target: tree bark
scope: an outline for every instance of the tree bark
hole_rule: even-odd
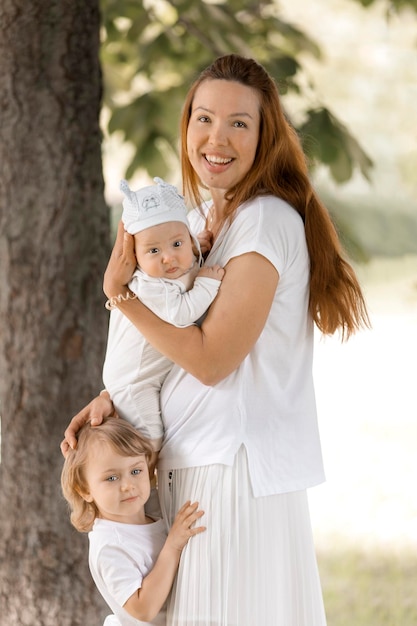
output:
[[[101,96],[101,78],[99,60],[99,0],[2,0],[0,8],[0,393],[1,430],[0,503],[0,626],[93,626],[101,624],[107,611],[89,575],[87,559],[87,537],[72,529],[60,488],[62,457],[58,447],[69,419],[100,389],[107,321],[101,280],[109,252],[109,212],[104,202],[99,119]]]

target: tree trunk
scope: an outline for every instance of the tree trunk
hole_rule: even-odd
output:
[[[102,289],[102,276],[109,253],[109,212],[104,202],[99,123],[101,80],[99,61],[99,0],[2,0],[0,8],[0,395],[1,426],[0,513],[0,626],[99,626],[108,612],[89,575],[87,559],[87,537],[72,530],[60,488],[60,473],[63,460],[58,446],[68,421],[100,388],[107,320]]]

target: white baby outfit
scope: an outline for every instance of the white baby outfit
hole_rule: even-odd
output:
[[[135,326],[117,309],[113,309],[110,315],[107,350],[103,370],[103,382],[111,397],[117,413],[132,424],[146,437],[152,440],[155,450],[159,450],[163,434],[159,397],[161,387],[173,363],[150,345]],[[207,309],[217,294],[221,281],[206,277],[194,278],[199,269],[196,261],[194,267],[180,279],[173,280],[149,277],[140,269],[136,270],[130,283],[129,287],[147,307],[162,319],[178,327],[189,326],[198,320]]]

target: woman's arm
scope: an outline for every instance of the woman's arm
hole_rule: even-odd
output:
[[[201,327],[193,326],[183,329],[178,329],[161,320],[137,300],[129,300],[121,302],[118,307],[156,349],[190,373],[206,385],[214,385],[235,370],[250,351],[260,335],[267,319],[279,278],[277,271],[267,259],[258,253],[252,252],[231,259],[225,268],[225,274],[218,295]],[[109,298],[128,291],[127,284],[135,268],[134,238],[123,231],[123,224],[119,224],[118,235],[105,275],[104,290]]]

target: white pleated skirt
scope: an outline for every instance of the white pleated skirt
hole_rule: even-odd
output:
[[[243,445],[237,454],[233,468],[222,464],[177,470],[158,472],[159,491],[163,514],[171,523],[181,505],[187,500],[198,501],[205,514],[199,523],[207,527],[206,531],[190,539],[183,552],[176,581],[168,602],[167,626],[325,626],[326,622],[313,540],[306,491],[301,491],[259,498],[253,498],[248,470],[246,452]]]

